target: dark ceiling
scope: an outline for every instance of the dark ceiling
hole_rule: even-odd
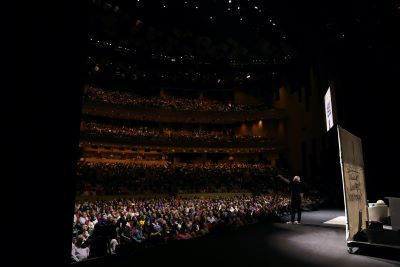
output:
[[[359,0],[351,1],[291,1],[287,0],[273,1],[249,0],[164,0],[152,1],[136,0],[132,1],[102,0],[93,0],[89,9],[89,31],[98,37],[114,40],[131,40],[138,36],[141,31],[145,31],[149,40],[157,41],[157,36],[166,32],[175,30],[175,35],[191,34],[208,38],[214,43],[223,42],[233,40],[249,50],[254,50],[253,44],[262,41],[268,42],[271,48],[277,48],[297,54],[309,53],[322,55],[342,52],[344,48],[355,45],[362,49],[379,49],[380,43],[386,38],[391,36],[388,30],[398,18],[400,2],[396,1]]]

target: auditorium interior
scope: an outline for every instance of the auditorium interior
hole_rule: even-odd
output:
[[[195,265],[335,266],[400,266],[400,194],[397,185],[397,157],[392,155],[399,143],[395,128],[397,100],[389,92],[398,87],[399,61],[395,59],[400,45],[393,27],[400,22],[400,2],[368,0],[298,2],[294,1],[220,0],[87,0],[75,5],[61,5],[58,19],[52,24],[39,20],[48,45],[32,44],[40,55],[33,57],[43,68],[32,68],[32,80],[47,74],[39,92],[28,92],[29,110],[23,132],[32,131],[28,138],[41,143],[27,150],[25,157],[32,159],[21,172],[37,172],[50,188],[36,198],[55,201],[61,235],[59,245],[49,249],[67,266]],[[340,126],[361,140],[359,148],[362,164],[362,181],[350,176],[348,189],[345,149],[341,139]],[[300,176],[302,188],[302,219],[290,224],[293,176]],[[355,235],[348,237],[351,202],[346,190],[357,190],[364,206],[355,211],[359,228]],[[326,92],[332,92],[333,128],[327,128]]]

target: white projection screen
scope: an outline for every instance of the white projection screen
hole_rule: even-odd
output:
[[[326,119],[326,123],[327,131],[329,131],[333,126],[336,122],[336,114],[334,96],[333,91],[333,87],[331,86],[330,86],[327,91],[324,97],[325,115]]]
[[[339,149],[343,187],[346,217],[346,237],[347,241],[354,241],[354,235],[359,231],[366,229],[367,215],[367,202],[364,171],[364,165],[361,139],[338,126]]]

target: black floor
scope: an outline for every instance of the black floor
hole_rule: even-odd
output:
[[[289,225],[282,223],[262,223],[248,226],[236,232],[208,236],[192,240],[184,240],[139,251],[129,256],[112,257],[84,262],[75,265],[88,266],[212,266],[303,266],[345,266],[379,267],[400,266],[400,255],[399,250],[380,250],[376,248],[360,250],[354,254],[348,254],[345,238],[345,229],[341,227],[323,227],[319,225],[304,224],[300,225]],[[315,219],[319,214],[308,214]],[[327,211],[334,215],[338,213]]]

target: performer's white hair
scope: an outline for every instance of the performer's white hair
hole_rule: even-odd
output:
[[[300,182],[300,177],[298,176],[294,176],[293,181]]]

